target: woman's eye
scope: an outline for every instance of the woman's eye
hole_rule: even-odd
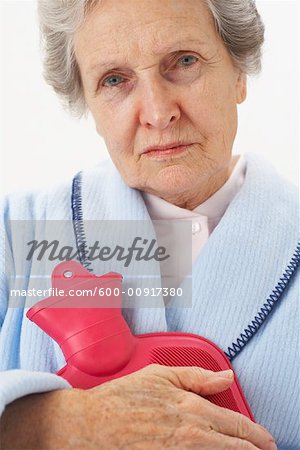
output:
[[[103,81],[102,85],[108,87],[113,87],[117,86],[123,82],[124,80],[125,79],[121,76],[117,75],[113,75],[106,77]]]
[[[197,61],[198,63],[198,58],[196,56],[190,55],[185,55],[178,59],[179,66],[180,65],[184,67],[188,67],[194,65]]]

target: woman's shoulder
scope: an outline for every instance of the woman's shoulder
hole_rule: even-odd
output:
[[[67,180],[61,183],[39,189],[25,189],[18,191],[13,191],[5,195],[1,199],[1,216],[8,220],[34,220],[55,219],[66,219],[66,206],[70,197],[72,180]]]
[[[274,211],[278,211],[280,213],[288,212],[288,210],[295,212],[299,207],[299,191],[298,187],[282,175],[275,164],[264,156],[258,153],[246,153],[245,158],[247,162],[247,187],[250,188],[246,190],[249,195],[252,193],[257,198],[262,198],[264,201],[269,203]]]
[[[71,207],[74,179],[80,177],[84,179],[88,187],[94,185],[96,180],[103,179],[108,176],[113,169],[112,164],[109,160],[105,160],[95,166],[81,171],[68,178],[61,182],[45,187],[38,189],[28,189],[20,191],[13,191],[3,196],[0,201],[0,215],[7,220],[70,220],[72,217],[72,211]]]

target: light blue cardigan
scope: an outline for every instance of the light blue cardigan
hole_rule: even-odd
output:
[[[234,350],[244,346],[243,350],[237,354],[232,363],[256,421],[267,427],[276,439],[280,450],[300,449],[299,352],[299,272],[296,268],[296,251],[299,227],[297,190],[278,175],[272,166],[257,154],[246,154],[247,167],[245,183],[230,205],[193,266],[193,304],[191,308],[158,308],[127,310],[125,316],[134,333],[161,331],[176,331],[196,333],[210,339],[231,356],[235,355]],[[2,261],[0,291],[0,323],[2,327],[0,337],[0,381],[0,414],[6,404],[23,395],[31,393],[68,387],[68,383],[53,374],[65,363],[59,347],[44,333],[26,318],[24,308],[8,308],[9,292],[16,284],[13,274],[22,270],[29,276],[23,281],[25,290],[30,280],[30,265],[20,268],[13,254],[14,244],[11,237],[10,220],[72,220],[71,200],[72,180],[64,185],[55,187],[51,191],[31,193],[27,195],[12,195],[4,201],[1,220],[11,248],[6,248],[6,252],[11,252],[11,269],[3,268],[3,255],[4,237],[2,233],[0,242]],[[149,216],[140,192],[126,186],[111,161],[107,160],[94,169],[82,173],[82,211],[84,220],[148,220]],[[252,322],[267,300],[271,304],[280,296],[272,312],[252,339],[248,341],[256,325]],[[285,288],[285,281],[279,282],[284,273],[287,278],[295,271],[282,295],[280,286]],[[244,337],[237,341],[242,332]]]

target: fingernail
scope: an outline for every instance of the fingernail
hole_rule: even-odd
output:
[[[224,370],[226,371],[215,372],[215,374],[217,377],[229,379],[233,378],[233,371],[231,370]]]

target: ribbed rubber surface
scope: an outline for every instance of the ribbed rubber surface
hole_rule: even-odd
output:
[[[154,349],[150,352],[149,364],[153,363],[168,366],[200,366],[208,370],[218,371],[222,370],[215,360],[210,355],[210,354],[196,347],[189,347],[188,350],[184,347],[176,346],[178,347],[166,347],[161,346]],[[228,408],[239,413],[239,409],[230,390],[226,390],[226,391],[206,397],[211,402],[225,408]]]

